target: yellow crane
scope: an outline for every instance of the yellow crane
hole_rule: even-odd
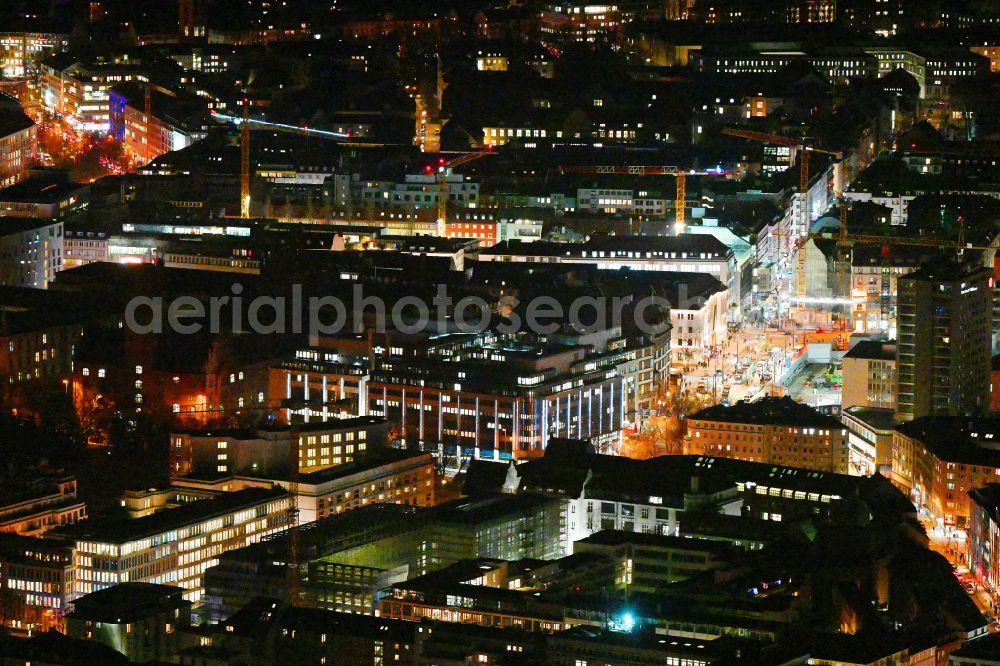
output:
[[[675,233],[680,234],[684,232],[686,223],[686,177],[691,176],[721,176],[729,178],[732,174],[719,167],[714,169],[702,170],[686,169],[673,165],[629,165],[623,166],[610,165],[606,166],[564,166],[560,168],[563,173],[610,174],[634,176],[650,176],[665,175],[674,177],[676,190],[674,206],[675,210]]]
[[[797,139],[780,135],[759,132],[737,128],[724,128],[722,134],[739,138],[797,149],[799,154],[800,174],[799,182],[800,206],[800,221],[803,237],[809,233],[809,215],[808,194],[810,178],[810,154],[814,152],[830,155],[839,160],[843,160],[843,153],[839,151],[824,150],[810,145],[803,139]],[[804,252],[797,255],[796,274],[796,291],[800,297],[804,297],[807,291],[806,277],[807,270]]]
[[[236,116],[213,112],[213,117],[221,121],[236,124],[240,130],[241,170],[240,210],[242,219],[249,219],[251,215],[251,163],[250,154],[251,140],[250,136],[251,130],[269,130],[339,141],[346,141],[351,138],[350,134],[255,119],[248,117],[251,104],[250,99],[244,98],[242,105],[242,116]],[[378,144],[355,144],[351,144],[369,146]]]

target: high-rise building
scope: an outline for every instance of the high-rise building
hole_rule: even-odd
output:
[[[989,270],[948,260],[926,265],[900,279],[897,356],[898,380],[896,416],[900,421],[907,421],[926,415],[958,415],[978,413],[988,408],[990,398],[992,283]]]

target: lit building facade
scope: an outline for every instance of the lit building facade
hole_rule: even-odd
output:
[[[68,36],[52,33],[26,32],[0,32],[0,68],[4,77],[11,79],[29,78],[36,74],[40,62],[51,55],[65,50],[68,44]]]
[[[842,398],[841,403],[844,408],[855,406],[867,408],[894,409],[896,405],[896,344],[880,341],[862,341],[854,345],[842,359]]]
[[[927,265],[899,279],[897,338],[897,419],[903,422],[927,415],[953,415],[983,413],[990,403],[992,300],[992,275],[989,269],[944,261]]]
[[[46,111],[65,119],[70,126],[83,131],[94,132],[108,132],[110,128],[110,90],[113,86],[130,81],[148,81],[148,77],[130,65],[111,65],[91,66],[61,58],[54,58],[42,63],[39,84],[42,104]]]
[[[12,600],[5,610],[2,623],[6,628],[21,632],[28,631],[43,632],[53,629],[60,631],[64,629],[64,617],[74,578],[71,544],[55,539],[43,539],[6,533],[0,535],[0,590]]]
[[[256,542],[271,534],[287,529],[292,523],[292,499],[285,490],[250,488],[163,511],[124,523],[117,521],[89,521],[78,526],[71,535],[74,540],[73,563],[76,570],[72,599],[121,583],[142,582],[176,585],[183,588],[185,599],[196,602],[201,598],[204,571],[217,563],[220,554]]]
[[[390,449],[369,452],[355,461],[298,475],[296,497],[299,525],[373,504],[400,504],[412,506],[430,506],[434,505],[435,459],[428,453]],[[289,474],[280,477],[246,476],[241,475],[214,477],[205,480],[195,477],[179,478],[174,480],[178,493],[185,489],[198,492],[231,492],[245,488],[280,486],[290,490]]]
[[[995,600],[1000,596],[1000,477],[996,483],[970,491],[971,511],[967,537],[967,552],[970,572]]]
[[[26,489],[28,497],[0,506],[0,532],[10,532],[32,536],[38,536],[55,527],[73,524],[79,522],[87,517],[86,504],[77,497],[77,483],[75,478],[70,476],[52,478],[44,477],[29,483]]]
[[[44,289],[55,279],[55,274],[63,269],[63,222],[24,219],[6,220],[0,227],[0,285],[9,286],[30,287]]]
[[[192,474],[265,476],[288,474],[294,455],[300,472],[305,473],[349,463],[371,449],[384,445],[389,424],[382,419],[371,417],[355,417],[293,426],[281,425],[254,430],[200,430],[176,431],[171,434],[171,475],[174,479]]]
[[[178,98],[177,94],[157,87],[146,92],[139,86],[126,85],[113,87],[109,93],[109,131],[122,145],[126,155],[138,164],[147,164],[165,153],[184,149],[205,136],[206,130],[203,125],[193,124],[184,115],[196,113],[194,104]],[[149,108],[147,114],[145,94],[149,94]],[[200,104],[202,113],[207,113],[205,106]]]
[[[896,427],[893,441],[892,482],[907,493],[916,506],[924,509],[941,525],[963,529],[967,528],[971,511],[970,491],[995,483],[1000,483],[1000,423],[994,419],[939,416],[919,418]]]
[[[586,0],[567,0],[566,2],[554,1],[543,6],[539,15],[539,29],[543,46],[565,46],[572,43],[596,43],[610,40],[622,25],[622,13],[618,5],[612,4],[593,3]]]
[[[0,189],[13,185],[23,178],[37,151],[37,133],[35,124],[21,109],[20,105],[0,94]]]
[[[849,467],[849,452],[848,431],[840,422],[790,398],[766,397],[754,403],[741,402],[729,407],[721,406],[710,407],[690,415],[688,419],[689,453],[729,458],[846,474]]]
[[[667,376],[669,362],[669,328],[664,324],[662,334],[638,340],[622,338],[620,329],[605,331],[589,342],[602,352],[588,359],[582,348],[548,351],[542,344],[503,339],[491,333],[449,336],[432,342],[426,348],[380,347],[368,391],[368,412],[399,424],[404,441],[433,451],[457,464],[471,457],[497,460],[520,459],[541,455],[551,437],[586,437],[602,448],[619,446],[623,427],[638,419],[638,410],[651,402]]]

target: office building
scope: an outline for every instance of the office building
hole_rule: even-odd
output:
[[[680,536],[607,530],[603,530],[573,544],[573,552],[598,556],[614,561],[614,586],[618,589],[634,591],[655,591],[672,583],[687,579],[713,569],[722,567],[726,560],[734,552],[732,546],[718,541],[690,538]]]
[[[216,564],[223,553],[258,541],[271,534],[287,529],[292,523],[291,498],[286,491],[278,489],[249,488],[180,506],[130,521],[110,519],[82,523],[66,533],[74,542],[73,560],[76,571],[73,589],[73,599],[126,582],[140,582],[177,585],[183,588],[185,599],[197,602],[203,594],[203,571]]]
[[[688,445],[690,453],[790,466],[829,472],[847,473],[849,462],[848,430],[837,419],[820,413],[808,406],[787,398],[766,397],[756,402],[740,402],[729,407],[718,405],[701,410],[688,416]]]
[[[184,590],[179,587],[133,582],[123,582],[115,586],[90,593],[74,600],[72,612],[66,616],[66,632],[68,636],[104,644],[128,657],[131,662],[139,663],[168,661],[180,648],[181,632],[191,624],[191,602],[184,599]]]
[[[556,559],[564,554],[565,509],[562,500],[527,492],[515,494],[497,493],[470,499],[456,500],[430,508],[376,503],[329,516],[299,527],[298,543],[301,549],[300,598],[311,607],[372,615],[378,607],[379,591],[398,582],[443,568],[460,560],[481,557],[511,560],[529,558]],[[205,608],[209,618],[226,618],[256,596],[265,595],[283,599],[289,598],[287,565],[291,546],[288,533],[220,556],[218,565],[205,572]]]
[[[903,496],[883,477],[866,478],[706,455],[663,456],[644,460],[596,454],[582,442],[570,440],[553,441],[543,457],[516,465],[479,461],[471,462],[462,490],[471,497],[502,491],[507,493],[544,492],[563,499],[566,514],[565,551],[572,552],[573,544],[603,530],[716,539],[747,550],[757,548],[773,530],[746,525],[747,517],[772,522],[793,521],[805,517],[830,514],[846,498],[859,498],[877,513],[887,507],[876,507],[882,495]]]
[[[292,460],[297,460],[297,469],[302,474],[348,463],[369,450],[385,445],[389,425],[385,420],[373,417],[357,417],[304,424],[266,426],[251,430],[179,430],[171,434],[171,477],[236,475],[277,478],[289,475]]]
[[[623,268],[640,271],[708,273],[722,282],[732,294],[739,294],[739,273],[735,256],[727,246],[713,236],[705,234],[683,234],[679,236],[633,237],[593,237],[585,243],[557,243],[541,241],[529,243],[515,241],[503,242],[479,253],[478,260],[483,261],[592,265],[602,270],[619,270]]]
[[[399,424],[404,442],[437,452],[448,465],[458,469],[467,458],[502,460],[521,459],[541,455],[550,438],[565,436],[587,438],[606,450],[620,446],[622,426],[639,418],[639,410],[650,403],[665,380],[669,361],[669,327],[664,322],[652,335],[626,336],[620,326],[583,335],[573,331],[544,337],[492,333],[440,335],[375,347],[376,358],[368,388],[368,412]]]
[[[841,419],[849,433],[850,457],[850,474],[869,475],[877,472],[888,478],[892,473],[893,447],[893,436],[896,423],[894,410],[889,408],[877,408],[858,406],[844,407],[841,412]]]
[[[925,266],[900,278],[897,353],[898,384],[896,413],[898,421],[906,421],[928,415],[965,415],[986,412],[990,403],[991,334],[993,305],[991,272],[984,268],[943,260]]]
[[[357,455],[353,460],[299,474],[295,485],[299,525],[373,504],[383,503],[416,506],[433,506],[435,494],[435,459],[428,453],[387,448],[376,448]],[[210,494],[222,492],[231,492],[245,488],[281,486],[291,491],[291,479],[287,472],[281,475],[266,475],[259,472],[248,475],[231,475],[210,473],[203,478],[196,475],[174,479],[176,493],[193,492]]]
[[[45,632],[51,629],[64,630],[63,618],[66,612],[74,577],[72,553],[72,544],[59,539],[30,537],[16,534],[2,533],[0,537],[0,593],[5,594],[5,612],[2,621],[4,628],[17,632]]]

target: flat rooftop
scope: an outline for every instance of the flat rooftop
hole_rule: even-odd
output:
[[[212,498],[198,501],[175,508],[163,510],[138,519],[111,519],[88,521],[67,528],[64,533],[75,540],[120,544],[156,535],[267,502],[271,500],[289,496],[284,489],[247,488],[236,492],[224,493]]]

